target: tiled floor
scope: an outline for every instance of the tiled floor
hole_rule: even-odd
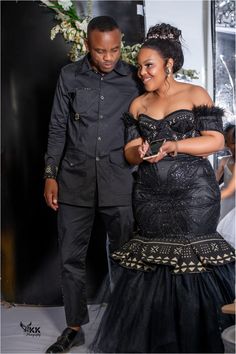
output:
[[[50,344],[51,345],[66,326],[64,312],[64,308],[60,307],[22,306],[9,306],[3,303],[1,307],[1,354],[10,353],[25,353],[44,353]],[[84,353],[88,352],[88,347],[92,340],[106,305],[89,305],[89,310],[90,322],[83,327],[86,338],[85,345],[71,348],[70,353]]]

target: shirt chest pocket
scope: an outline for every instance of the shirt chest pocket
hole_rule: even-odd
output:
[[[77,88],[74,93],[72,101],[72,107],[75,114],[75,120],[79,120],[81,116],[85,116],[91,114],[94,110],[98,111],[98,91],[94,89],[85,87],[83,88]]]

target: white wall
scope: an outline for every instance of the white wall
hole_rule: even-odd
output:
[[[212,97],[212,76],[211,53],[211,49],[210,26],[209,22],[210,14],[210,0],[149,0],[145,0],[144,3],[145,18],[147,31],[150,26],[163,22],[168,23],[182,30],[182,34],[184,41],[184,46],[183,48],[185,60],[183,67],[186,69],[195,69],[199,74],[199,80],[194,80],[193,82],[206,88]]]

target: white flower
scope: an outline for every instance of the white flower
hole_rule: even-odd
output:
[[[77,29],[80,29],[80,23],[82,22],[76,21],[75,20],[75,25]]]
[[[74,41],[75,40],[76,30],[77,29],[72,28],[68,30],[67,33],[67,37],[69,41]]]
[[[88,23],[87,19],[84,19],[80,24],[80,29],[85,32],[87,32]]]
[[[65,11],[68,11],[72,5],[72,1],[70,0],[58,0],[58,4],[62,6]]]
[[[57,14],[55,17],[55,19],[59,20],[60,21],[65,21],[65,22],[69,20],[70,18],[70,17],[64,14],[62,14],[59,10]]]
[[[81,22],[79,21],[75,21],[75,25],[78,30],[80,31],[84,31],[86,33],[87,31],[88,21],[89,20],[85,19]]]
[[[51,29],[51,40],[53,40],[60,31],[60,29],[61,29],[59,25],[57,25]]]
[[[74,41],[76,42],[74,43],[79,43],[80,41],[80,33],[81,32],[77,31],[75,37]]]
[[[67,29],[71,28],[71,24],[70,23],[66,21],[62,21],[61,23],[61,27],[63,30],[67,30]]]

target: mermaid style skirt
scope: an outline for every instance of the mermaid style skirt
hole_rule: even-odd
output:
[[[156,164],[143,163],[140,167],[133,198],[135,216],[139,230],[131,240],[113,254],[113,260],[122,266],[123,270],[104,315],[91,349],[96,352],[122,353],[216,353],[225,352],[220,333],[235,322],[233,316],[222,314],[221,307],[225,304],[233,302],[234,298],[234,250],[216,231],[220,207],[220,192],[212,169],[208,160],[187,155],[179,155],[175,158],[167,157]]]

